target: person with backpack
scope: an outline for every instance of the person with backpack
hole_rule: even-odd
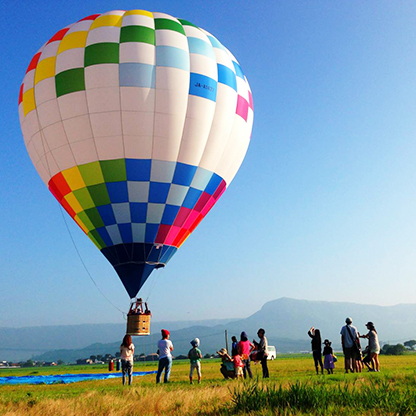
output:
[[[358,340],[358,331],[356,327],[352,325],[352,319],[348,316],[345,321],[346,325],[342,327],[340,334],[341,334],[341,342],[344,354],[345,369],[345,373],[348,373],[350,371],[353,373],[356,369],[356,359],[359,349],[357,345]]]
[[[192,346],[191,350],[188,353],[188,357],[190,360],[190,375],[189,373],[190,384],[193,384],[193,373],[195,369],[196,369],[198,377],[198,383],[202,382],[201,381],[201,365],[202,353],[200,349],[198,348],[200,344],[200,341],[197,337],[190,342]]]

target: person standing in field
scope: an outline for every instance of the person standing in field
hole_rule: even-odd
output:
[[[234,364],[235,373],[235,377],[238,379],[242,379],[243,377],[243,372],[244,364],[242,358],[240,354],[236,354],[232,359],[232,360]]]
[[[240,340],[238,344],[238,346],[237,353],[242,356],[241,357],[244,365],[243,370],[244,379],[246,379],[248,373],[249,378],[252,379],[253,375],[250,366],[250,354],[253,350],[255,348],[253,344],[249,341],[246,332],[243,331],[240,336]]]
[[[200,339],[196,338],[190,342],[193,348],[189,351],[188,356],[189,360],[190,358],[190,374],[189,376],[190,380],[190,384],[193,384],[193,371],[196,369],[198,377],[198,383],[202,382],[201,381],[201,365],[202,353],[200,349],[198,348],[200,344]]]
[[[331,342],[327,339],[325,339],[324,344],[325,346],[323,350],[324,360],[324,368],[327,370],[328,374],[333,374],[333,369],[335,368],[333,354],[333,350],[331,346]]]
[[[360,335],[358,331],[357,334],[358,337],[356,341],[355,360],[355,370],[357,373],[361,373],[363,368],[363,355],[361,345],[359,338]]]
[[[232,339],[232,346],[231,355],[232,357],[238,353],[238,342],[236,336],[232,336],[231,341]]]
[[[162,339],[158,341],[158,345],[159,363],[158,370],[156,378],[156,383],[160,383],[161,375],[164,369],[165,372],[164,377],[164,383],[168,383],[171,370],[172,362],[172,358],[171,351],[173,351],[173,343],[169,339],[170,335],[169,330],[161,329]]]
[[[316,374],[318,375],[319,374],[318,363],[319,365],[321,370],[321,374],[323,374],[322,351],[322,343],[321,339],[320,330],[316,329],[312,326],[308,332],[309,337],[312,338],[311,344],[314,362],[316,370]]]
[[[345,373],[348,373],[348,371],[354,372],[356,368],[356,360],[357,350],[356,343],[358,339],[358,332],[356,327],[352,326],[352,319],[348,316],[345,321],[346,325],[342,327],[341,332],[341,342],[344,354],[345,368]]]
[[[253,339],[253,344],[254,344],[257,350],[257,359],[261,361],[263,376],[263,378],[269,378],[269,373],[267,364],[268,346],[267,338],[265,336],[265,330],[262,328],[260,328],[257,333],[258,336],[260,340],[261,341],[257,342]]]
[[[371,361],[373,371],[379,372],[379,361],[378,357],[380,352],[380,348],[377,331],[376,330],[373,322],[369,322],[365,325],[369,331],[366,335],[360,335],[360,337],[368,339],[368,344],[369,354]]]
[[[128,375],[128,384],[131,385],[132,383],[133,366],[134,354],[135,347],[131,340],[131,335],[125,335],[122,342],[120,346],[121,359],[122,373],[122,382],[124,386],[126,383],[126,375]]]

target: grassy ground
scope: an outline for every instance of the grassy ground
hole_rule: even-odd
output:
[[[252,365],[255,378],[254,382],[230,381],[223,380],[219,370],[220,363],[216,360],[203,360],[203,383],[190,386],[188,378],[189,362],[174,362],[170,384],[155,385],[155,375],[136,377],[132,386],[122,387],[120,379],[97,381],[87,381],[73,384],[0,386],[0,415],[61,416],[81,415],[86,416],[106,415],[110,416],[157,415],[273,415],[409,415],[416,414],[416,355],[393,356],[381,356],[381,373],[343,374],[341,358],[333,375],[315,376],[312,356],[278,356],[277,360],[269,363],[270,379],[263,383],[260,365]],[[108,372],[107,366],[66,366],[61,367],[0,370],[0,376],[11,376],[73,373]],[[134,371],[147,371],[156,369],[156,363],[136,363]]]

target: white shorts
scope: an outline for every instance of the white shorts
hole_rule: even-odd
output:
[[[200,376],[201,378],[201,364],[199,360],[198,362],[190,364],[190,375],[188,376],[192,377],[194,369],[196,369],[199,378]]]

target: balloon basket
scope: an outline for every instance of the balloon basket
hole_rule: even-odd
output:
[[[133,336],[145,336],[150,335],[150,330],[151,314],[150,310],[148,310],[146,302],[141,302],[143,300],[139,299],[131,303],[130,310],[127,316],[127,325],[126,334]],[[145,309],[143,308],[143,304],[145,305]]]
[[[135,336],[141,336],[150,335],[150,321],[151,315],[144,315],[140,314],[138,315],[133,315],[127,316],[127,330],[125,334]]]

